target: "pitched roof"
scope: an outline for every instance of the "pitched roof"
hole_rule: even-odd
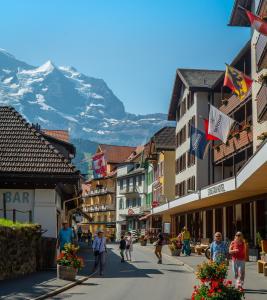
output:
[[[108,164],[109,163],[121,163],[125,161],[130,155],[134,150],[135,152],[136,147],[126,146],[111,145],[103,144],[99,144],[99,147],[101,151],[105,154],[105,158]]]
[[[161,129],[156,133],[154,135],[152,138],[155,144],[155,147],[156,151],[165,150],[175,150],[176,145],[175,144],[175,127],[165,127]]]
[[[181,91],[183,85],[189,89],[195,91],[200,91],[205,90],[203,91],[211,90],[216,82],[222,75],[225,71],[214,70],[192,69],[184,69],[180,68],[176,70],[176,75],[172,95],[170,103],[168,116],[168,120],[175,120],[176,112],[177,105],[180,99]]]
[[[71,163],[57,150],[53,147],[51,143],[46,140],[42,134],[35,129],[12,107],[0,107],[0,173],[13,174],[19,174],[30,175],[34,174],[39,175],[65,175],[69,176],[78,175],[79,173]]]
[[[54,130],[42,129],[42,133],[43,131],[44,133],[57,139],[65,142],[69,142],[70,140],[69,134],[68,130]]]
[[[210,89],[212,88],[214,84],[223,73],[223,71],[217,70],[213,70],[193,69],[179,69],[181,68],[177,69],[177,74],[188,88],[194,88],[199,89],[203,88],[206,89],[206,88]]]

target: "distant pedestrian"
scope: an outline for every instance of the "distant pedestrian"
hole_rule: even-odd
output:
[[[190,244],[190,240],[191,236],[189,231],[188,231],[186,227],[184,227],[182,231],[182,239],[183,243],[182,254],[183,252],[186,256],[190,256],[191,252]]]
[[[125,258],[124,256],[126,248],[126,240],[124,236],[121,236],[120,244],[119,246],[121,258],[121,261],[122,263],[125,262]]]
[[[155,254],[158,259],[158,264],[162,264],[162,249],[164,238],[161,230],[159,230],[159,232],[157,236],[157,241],[155,243]]]
[[[81,242],[82,240],[82,232],[83,234],[81,226],[79,226],[77,232],[78,238],[78,242]]]
[[[245,275],[245,262],[246,258],[245,249],[245,243],[243,239],[243,236],[241,232],[237,232],[235,236],[235,239],[231,242],[229,250],[229,252],[232,256],[232,263],[233,271],[235,279],[235,284],[237,288],[243,287],[244,283]]]
[[[133,245],[133,241],[131,232],[128,232],[128,236],[126,238],[126,259],[129,261],[133,260],[132,259]]]
[[[94,272],[97,271],[99,264],[100,266],[100,273],[101,277],[103,275],[105,260],[106,246],[106,239],[104,236],[103,231],[99,231],[97,237],[95,237],[93,244],[93,251],[95,258],[94,268]]]
[[[211,260],[219,264],[223,262],[226,262],[226,260],[228,256],[228,248],[225,242],[223,241],[222,240],[222,235],[220,232],[216,232],[214,236],[214,240],[211,244],[210,246],[211,256]]]
[[[72,243],[73,243],[74,237],[73,231],[72,228],[69,227],[67,221],[63,221],[62,224],[62,228],[59,232],[57,242],[57,248],[59,248],[61,252],[62,250],[63,252],[65,244]]]

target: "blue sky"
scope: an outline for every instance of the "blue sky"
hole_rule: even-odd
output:
[[[70,65],[75,67],[80,71],[90,76],[103,78],[114,92],[124,103],[127,111],[137,113],[167,112],[174,79],[176,67],[223,69],[225,61],[229,63],[249,38],[249,29],[241,28],[235,28],[227,26],[233,3],[233,0],[84,0],[7,0],[1,2],[0,18],[1,36],[0,48],[4,48],[18,58],[34,65],[39,65],[50,59],[57,65]]]

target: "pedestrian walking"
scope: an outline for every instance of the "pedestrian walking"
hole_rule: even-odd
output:
[[[81,226],[79,226],[77,232],[78,238],[78,242],[81,242],[82,240],[82,230]]]
[[[131,232],[128,232],[128,236],[126,238],[126,257],[127,261],[131,261],[132,259],[133,245],[133,241]]]
[[[211,244],[210,246],[211,256],[211,260],[219,264],[226,261],[228,256],[228,248],[226,244],[222,239],[222,235],[220,232],[216,232],[214,236],[214,240]]]
[[[60,250],[60,252],[64,250],[64,248],[65,244],[72,243],[73,243],[74,238],[73,229],[68,226],[68,222],[67,221],[63,221],[62,223],[62,227],[60,231],[59,232],[57,242],[57,248],[61,249]]]
[[[159,230],[159,232],[157,236],[157,241],[155,243],[155,252],[154,252],[156,256],[158,259],[158,264],[162,264],[162,249],[164,238],[161,230]]]
[[[183,244],[182,253],[186,255],[186,256],[190,256],[191,252],[190,244],[190,240],[191,236],[189,231],[188,231],[186,227],[184,227],[182,231],[182,238]]]
[[[103,276],[104,267],[105,261],[106,246],[106,239],[104,236],[104,235],[103,231],[99,231],[97,237],[95,237],[93,244],[93,251],[95,259],[94,268],[94,272],[97,271],[98,267],[99,265],[100,267],[100,275]]]
[[[124,256],[126,248],[126,241],[124,236],[121,236],[120,244],[119,246],[121,258],[121,261],[122,263],[125,262],[125,258]]]
[[[242,233],[238,231],[235,235],[235,239],[231,242],[229,250],[229,252],[232,256],[232,263],[233,271],[235,279],[235,284],[237,288],[243,287],[244,283],[245,275],[245,261],[246,257],[245,252],[245,244]]]

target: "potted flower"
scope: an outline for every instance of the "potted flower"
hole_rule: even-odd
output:
[[[172,238],[171,240],[170,238],[170,243],[168,245],[169,248],[171,252],[172,257],[173,256],[180,256],[181,252],[181,249],[182,245],[178,239],[179,238]]]
[[[145,235],[141,235],[140,240],[141,247],[142,246],[146,246],[147,244],[147,237]]]
[[[222,263],[221,265],[215,262],[209,261],[198,266],[196,274],[197,277],[200,281],[200,285],[194,286],[194,290],[192,294],[192,300],[221,300],[225,299],[238,300],[244,299],[244,292],[242,288],[236,288],[232,285],[232,281],[226,279],[228,269],[226,264]]]
[[[79,248],[80,247],[75,247],[75,245],[68,243],[69,244],[65,244],[64,249],[57,258],[57,277],[61,279],[67,280],[71,280],[71,281],[75,280],[78,270],[82,268],[84,264],[82,258],[77,256],[77,252]]]

